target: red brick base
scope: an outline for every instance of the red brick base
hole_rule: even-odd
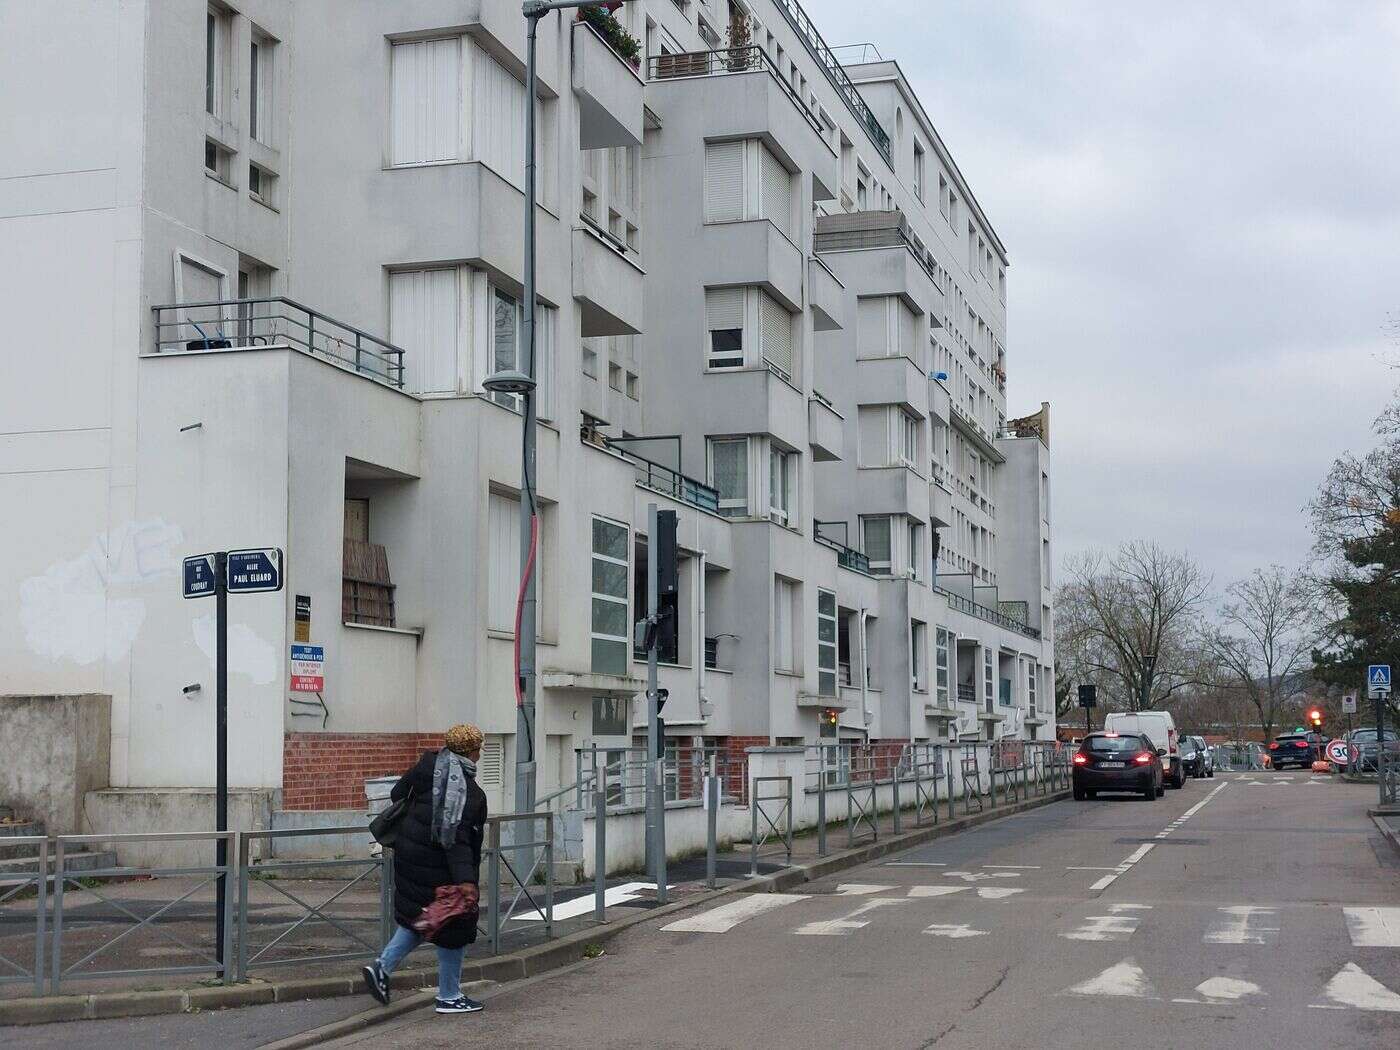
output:
[[[443,734],[399,733],[285,733],[284,739],[282,808],[289,810],[365,809],[364,779],[403,773],[415,762],[423,750],[440,748],[443,744]]]

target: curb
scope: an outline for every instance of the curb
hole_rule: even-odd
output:
[[[1400,833],[1387,822],[1381,813],[1374,811],[1368,811],[1369,815],[1381,833],[1396,852],[1400,855]]]
[[[716,890],[710,890],[597,927],[575,931],[548,942],[463,966],[462,982],[477,987],[535,976],[583,960],[586,947],[604,944],[637,925],[741,893],[780,892],[943,837],[1069,798],[1069,790],[1062,791],[911,830]],[[0,1001],[0,1026],[172,1014],[360,994],[362,989],[358,975],[299,979],[175,990],[112,992]],[[423,992],[269,1045],[267,1050],[299,1050],[389,1020],[432,1000],[431,994]],[[437,988],[436,968],[403,971],[392,976],[391,987],[406,991]]]

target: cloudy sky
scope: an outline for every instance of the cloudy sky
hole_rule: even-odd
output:
[[[1303,562],[1311,542],[1302,508],[1339,450],[1368,447],[1370,423],[1400,381],[1400,345],[1386,327],[1400,312],[1400,4],[1354,0],[1173,3],[970,0],[803,0],[830,45],[871,41],[903,67],[1009,251],[1009,414],[1018,415],[1051,401],[1055,523],[1060,556],[1141,536],[1191,551],[1224,583],[1261,564]]]

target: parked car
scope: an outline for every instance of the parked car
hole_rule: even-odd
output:
[[[1163,749],[1156,747],[1153,740],[1144,734],[1122,734],[1112,731],[1088,734],[1072,759],[1072,785],[1074,798],[1079,801],[1095,798],[1099,792],[1130,792],[1139,794],[1147,800],[1154,800],[1164,794]]]
[[[1377,772],[1378,754],[1378,731],[1374,726],[1354,729],[1346,738],[1352,758],[1348,768],[1352,773],[1373,773]],[[1387,751],[1393,754],[1397,746],[1397,734],[1392,728],[1387,727],[1384,733]]]
[[[1277,736],[1268,745],[1270,764],[1273,769],[1280,770],[1291,767],[1310,769],[1317,753],[1315,744],[1308,733],[1285,733]]]
[[[1172,715],[1167,711],[1113,712],[1106,716],[1104,730],[1127,735],[1146,735],[1152,742],[1155,749],[1160,750],[1164,777],[1168,786],[1179,788],[1185,783],[1185,773],[1181,765],[1180,738]]]
[[[1198,736],[1182,735],[1180,739],[1180,749],[1183,770],[1188,777],[1201,778],[1214,775],[1214,756],[1202,737]]]

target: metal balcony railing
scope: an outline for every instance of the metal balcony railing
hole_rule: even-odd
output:
[[[940,292],[944,289],[931,253],[918,240],[909,234],[903,215],[897,210],[884,212],[859,212],[850,214],[870,217],[872,221],[866,225],[850,226],[851,220],[848,215],[832,216],[833,222],[824,222],[819,219],[814,239],[814,250],[818,253],[836,252],[898,247],[905,246]],[[883,216],[888,216],[888,221],[883,221]]]
[[[959,683],[957,687],[957,697],[959,701],[966,702],[976,702],[976,691],[974,685],[965,683]]]
[[[775,0],[777,7],[803,40],[804,44],[863,127],[885,160],[893,167],[890,138],[846,73],[835,53],[826,43],[797,0]]]
[[[1036,639],[1041,637],[1040,631],[986,606],[941,587],[934,587],[935,591],[946,598],[950,608],[965,613]]]
[[[867,555],[827,535],[823,535],[822,530],[824,526],[845,525],[845,522],[824,522],[814,519],[814,539],[836,551],[838,566],[844,568],[871,575],[870,564]]]
[[[157,353],[289,345],[353,368],[358,373],[401,389],[404,384],[403,349],[285,297],[237,299],[153,306],[154,348]]]
[[[719,514],[719,493],[717,489],[670,468],[643,458],[632,452],[622,451],[625,456],[634,461],[638,484],[671,497],[696,508]]]
[[[714,76],[723,74],[767,71],[782,88],[812,128],[819,134],[826,134],[821,122],[797,93],[761,46],[751,45],[716,50],[652,56],[648,63],[648,81],[655,81]]]

